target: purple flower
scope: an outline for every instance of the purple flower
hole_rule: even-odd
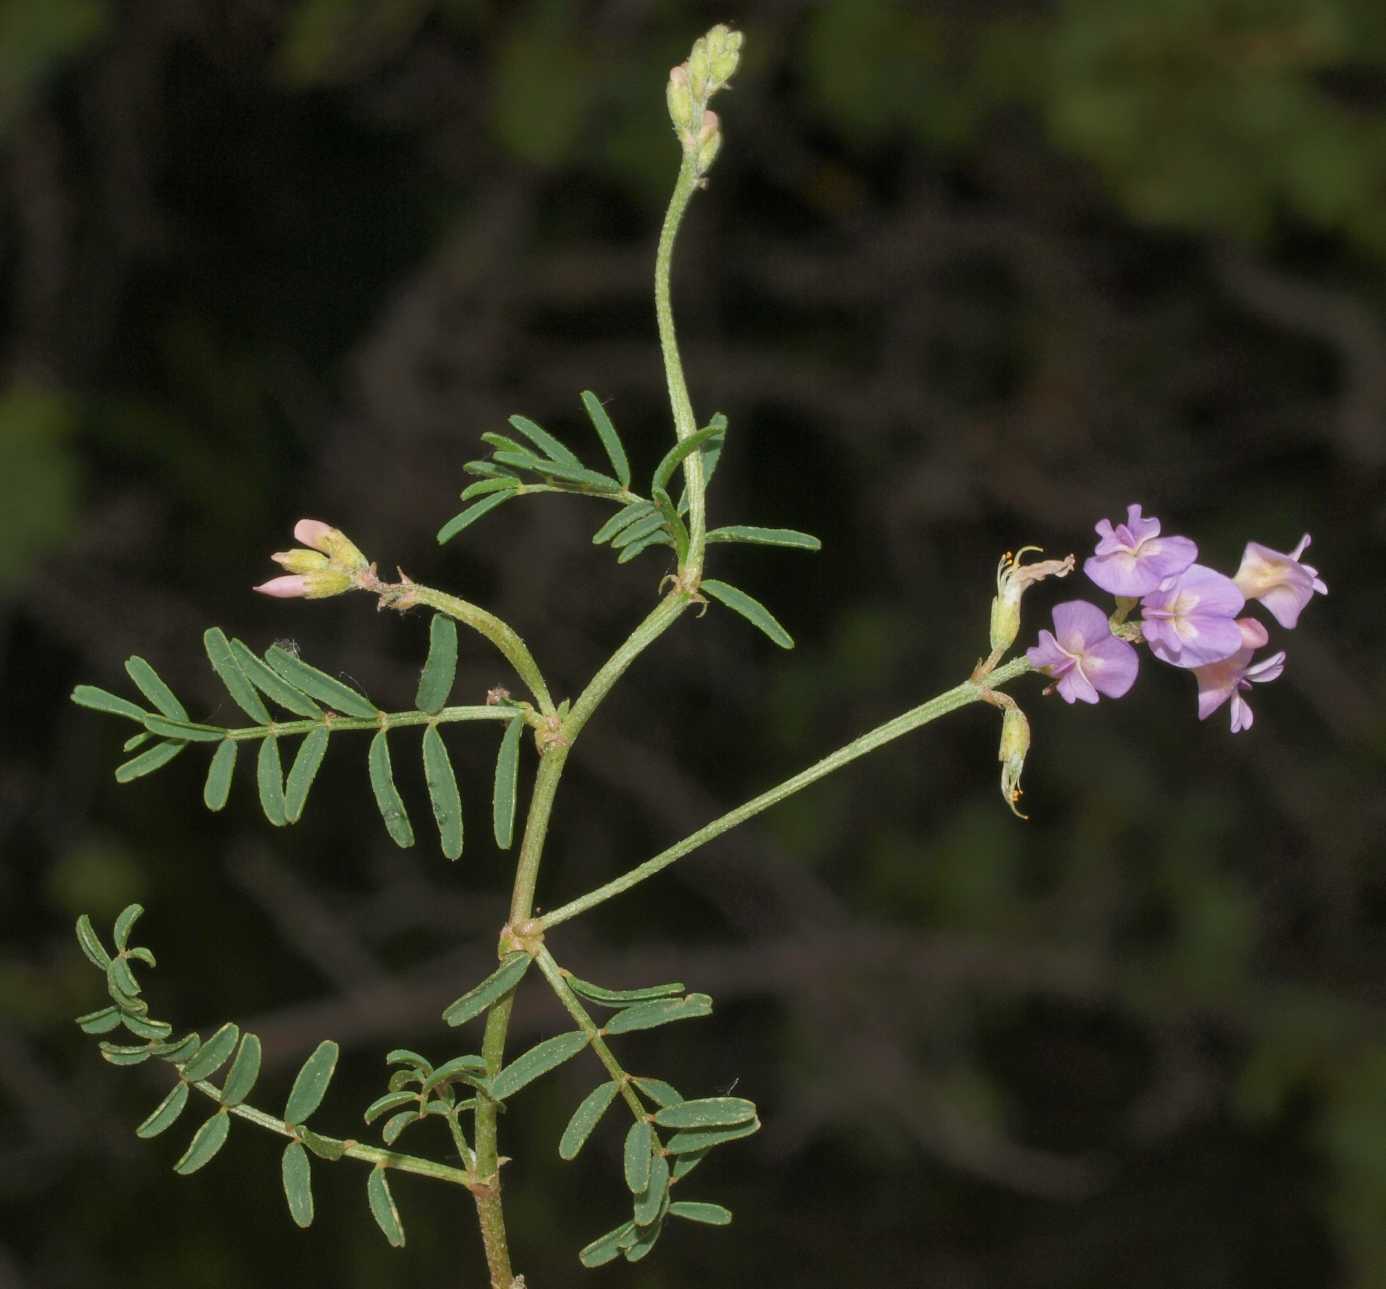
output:
[[[1227,659],[1242,647],[1242,636],[1235,619],[1246,603],[1243,594],[1231,579],[1197,562],[1178,575],[1162,582],[1158,589],[1142,598],[1142,631],[1154,654],[1164,662],[1180,667],[1193,668]]]
[[[1266,643],[1268,637],[1264,627],[1253,618],[1243,618],[1236,622],[1243,639],[1243,647],[1227,659],[1193,669],[1198,685],[1198,717],[1203,721],[1230,698],[1231,702],[1231,728],[1233,733],[1250,728],[1254,720],[1254,713],[1240,692],[1250,690],[1253,683],[1266,683],[1277,678],[1283,670],[1286,654],[1280,651],[1256,664],[1250,664],[1254,651]]]
[[[1101,538],[1092,557],[1085,561],[1084,572],[1099,587],[1116,596],[1137,597],[1154,592],[1165,579],[1183,573],[1197,557],[1197,545],[1190,539],[1178,536],[1160,537],[1160,521],[1152,517],[1142,517],[1140,503],[1129,504],[1127,522],[1114,527],[1105,517],[1094,528]]]
[[[1138,656],[1133,646],[1111,634],[1107,615],[1098,607],[1088,602],[1076,600],[1057,604],[1053,611],[1054,633],[1041,629],[1038,644],[1027,650],[1027,657],[1033,666],[1056,679],[1058,693],[1068,704],[1077,701],[1096,703],[1101,695],[1118,699],[1132,687],[1138,670]]]
[[[1300,557],[1311,541],[1307,532],[1293,551],[1287,554],[1275,551],[1256,542],[1247,543],[1235,583],[1247,598],[1259,599],[1280,625],[1288,629],[1295,627],[1300,613],[1315,593],[1326,594],[1328,589],[1315,568],[1300,562]]]

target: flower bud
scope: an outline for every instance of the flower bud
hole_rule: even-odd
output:
[[[324,554],[332,565],[349,570],[364,569],[369,562],[364,555],[343,533],[319,520],[300,519],[294,527],[294,536],[298,541]]]
[[[693,98],[700,103],[705,102],[710,92],[709,82],[710,70],[710,62],[707,37],[700,37],[695,42],[687,63],[689,87]]]
[[[1000,783],[1003,800],[1018,818],[1028,818],[1017,809],[1017,804],[1022,792],[1019,783],[1025,760],[1030,744],[1030,729],[1028,720],[1020,708],[1012,704],[1003,709],[1003,724],[998,756],[1002,766]]]
[[[374,582],[374,571],[361,551],[340,531],[319,520],[301,519],[294,526],[294,536],[304,546],[273,554],[271,558],[288,572],[285,576],[277,577],[253,588],[260,593],[279,598],[328,598],[356,588],[369,589]]]
[[[270,558],[291,573],[305,573],[328,567],[329,562],[327,556],[318,551],[295,548],[289,551],[273,553]]]
[[[738,67],[743,37],[741,32],[732,30],[721,23],[708,32],[705,38],[709,65],[709,94],[725,86]]]
[[[696,141],[695,169],[699,176],[706,174],[714,162],[721,145],[722,138],[719,119],[716,113],[709,110],[703,113],[703,123]]]
[[[690,131],[694,128],[696,113],[692,95],[689,88],[687,67],[681,64],[671,69],[666,91],[666,99],[671,120],[676,128],[682,131]]]

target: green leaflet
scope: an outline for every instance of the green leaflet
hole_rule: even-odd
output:
[[[270,714],[259,695],[246,677],[235,657],[225,634],[220,627],[211,627],[204,632],[204,645],[210,664],[234,701],[256,725],[267,725],[271,723]]]
[[[624,547],[617,559],[618,564],[628,563],[649,547],[662,544],[672,546],[673,542],[661,526],[658,530],[643,538]]]
[[[286,1103],[284,1120],[291,1125],[302,1125],[320,1105],[332,1077],[339,1055],[339,1047],[333,1040],[323,1040],[299,1070]]]
[[[185,1176],[196,1172],[214,1158],[226,1141],[230,1128],[230,1115],[219,1109],[200,1127],[183,1155],[174,1166],[174,1171]]]
[[[76,1018],[75,1022],[85,1034],[94,1036],[110,1032],[122,1023],[123,1014],[119,1008],[112,1005]]]
[[[516,488],[506,491],[499,491],[486,496],[469,506],[446,523],[437,533],[436,540],[439,545],[444,544],[475,522],[517,495]]]
[[[706,542],[731,542],[801,549],[815,552],[821,550],[821,541],[813,535],[796,530],[740,525],[733,525],[710,530],[706,535]]]
[[[139,986],[131,968],[124,957],[113,958],[107,969],[108,987],[118,1005],[123,998],[133,999],[139,995]]]
[[[368,756],[369,776],[377,805],[391,839],[403,849],[414,845],[414,834],[402,799],[394,783],[386,730],[381,729],[372,739]]]
[[[526,953],[519,951],[506,955],[496,971],[472,989],[457,999],[444,1010],[443,1019],[449,1026],[458,1026],[479,1015],[515,988],[534,960]]]
[[[261,1063],[261,1044],[259,1038],[251,1033],[246,1033],[243,1037],[235,1059],[223,1085],[220,1104],[229,1108],[241,1104],[249,1095],[258,1079]]]
[[[620,1088],[615,1081],[608,1081],[597,1086],[587,1095],[574,1112],[563,1132],[559,1145],[559,1156],[566,1161],[572,1161],[582,1149],[595,1127],[612,1103]]]
[[[725,442],[725,432],[727,428],[727,417],[721,413],[716,413],[710,419],[706,429],[717,431],[702,448],[702,453],[704,468],[704,490],[709,489],[716,471]],[[686,489],[681,493],[677,508],[680,514],[686,513],[689,504]]]
[[[652,1125],[647,1121],[641,1120],[632,1124],[626,1135],[623,1156],[624,1175],[628,1189],[637,1197],[645,1192],[651,1180],[651,1165],[654,1140]]]
[[[581,392],[581,400],[606,453],[616,476],[622,486],[628,488],[631,481],[631,473],[628,459],[621,440],[599,399],[590,389]]]
[[[549,460],[582,469],[580,459],[559,440],[528,418],[519,414],[513,414],[508,419],[510,425],[517,431],[522,434],[544,453]]]
[[[454,685],[458,653],[458,635],[454,620],[442,614],[435,614],[430,625],[430,642],[428,656],[419,681],[416,698],[416,708],[434,715],[443,709]]]
[[[666,1149],[670,1154],[679,1155],[707,1150],[711,1147],[752,1135],[760,1129],[761,1123],[757,1118],[739,1125],[722,1129],[689,1129],[674,1133],[666,1145]]]
[[[681,1104],[684,1099],[680,1093],[671,1085],[662,1080],[644,1077],[636,1077],[632,1080],[640,1091],[644,1093],[659,1106],[664,1107]]]
[[[617,1012],[606,1022],[604,1029],[607,1034],[617,1034],[652,1028],[672,1022],[709,1016],[712,1011],[712,1001],[709,995],[694,993],[678,999],[666,999],[637,1004]]]
[[[142,1063],[152,1055],[148,1045],[118,1045],[103,1041],[98,1046],[103,1059],[116,1066],[129,1066]]]
[[[149,714],[144,717],[145,727],[150,733],[167,739],[200,742],[220,741],[226,735],[223,728],[201,724],[180,722],[153,714]]]
[[[395,1114],[386,1122],[382,1129],[382,1139],[387,1146],[393,1145],[404,1129],[411,1124],[420,1120],[424,1117],[420,1110],[415,1109]]]
[[[660,1205],[651,1217],[638,1199],[635,1206],[637,1212],[645,1213],[650,1219],[644,1224],[636,1217],[637,1237],[623,1252],[626,1260],[632,1263],[640,1261],[651,1251],[662,1233],[663,1219],[667,1211],[668,1195],[667,1189],[662,1193]]]
[[[228,1021],[214,1033],[180,1069],[181,1077],[190,1083],[208,1079],[228,1060],[235,1049],[240,1035],[238,1025]]]
[[[717,1128],[735,1125],[752,1120],[756,1115],[756,1108],[753,1102],[742,1098],[730,1097],[715,1097],[687,1101],[661,1108],[653,1119],[658,1126],[672,1129]]]
[[[122,750],[127,753],[131,752],[149,740],[152,736],[148,730],[144,730],[129,737],[122,746]]]
[[[301,1125],[297,1125],[299,1137],[304,1145],[315,1155],[325,1160],[334,1162],[343,1157],[347,1148],[345,1141],[320,1135]]]
[[[78,705],[108,714],[116,715],[142,722],[145,715],[144,710],[129,700],[92,685],[81,684],[76,686],[71,693],[71,701]]]
[[[429,1073],[421,1085],[421,1093],[428,1093],[445,1086],[452,1081],[460,1081],[476,1087],[482,1086],[487,1069],[485,1061],[480,1055],[467,1054],[450,1060]]]
[[[131,1034],[138,1038],[158,1042],[168,1039],[172,1032],[172,1025],[167,1022],[149,1020],[142,1016],[123,1010],[120,1014],[120,1021]]]
[[[442,737],[436,726],[430,725],[425,730],[422,741],[422,752],[426,784],[439,833],[441,848],[448,860],[459,859],[463,849],[463,822],[460,792],[455,774]]]
[[[306,1229],[311,1225],[314,1215],[314,1204],[311,1186],[311,1166],[307,1152],[299,1142],[291,1141],[286,1147],[282,1157],[281,1168],[282,1184],[292,1220],[301,1228]]]
[[[272,826],[281,827],[288,823],[285,808],[283,770],[276,736],[269,736],[262,739],[257,757],[257,784],[261,806],[267,820]]]
[[[718,1226],[728,1225],[734,1220],[730,1210],[719,1204],[693,1201],[678,1201],[670,1204],[669,1215],[691,1221]]]
[[[228,799],[238,753],[238,742],[226,738],[218,747],[210,762],[204,789],[204,803],[210,811],[219,811],[225,807]]]
[[[582,1265],[590,1269],[604,1265],[612,1261],[635,1242],[637,1234],[634,1222],[627,1221],[588,1244],[579,1252],[579,1259]]]
[[[372,1216],[392,1247],[404,1247],[405,1239],[397,1208],[390,1191],[383,1166],[376,1166],[370,1172],[367,1183],[368,1202]]]
[[[621,549],[654,533],[662,532],[665,522],[665,518],[652,503],[646,503],[648,509],[643,518],[638,518],[624,526],[611,542],[613,549]]]
[[[333,677],[303,661],[278,645],[273,645],[265,653],[265,661],[283,680],[341,714],[362,719],[373,719],[379,715],[378,709],[362,694]]]
[[[688,531],[669,496],[662,486],[652,489],[652,496],[664,521],[666,529],[673,541],[680,565],[687,559],[690,539]]]
[[[508,849],[512,843],[516,808],[517,782],[520,735],[524,724],[523,717],[517,715],[507,726],[499,747],[494,783],[493,802],[493,827],[496,844],[501,849]]]
[[[656,468],[652,477],[651,490],[665,488],[674,472],[682,461],[694,451],[699,450],[707,443],[722,432],[722,427],[710,425],[681,440],[665,455]]]
[[[95,966],[104,971],[108,968],[111,960],[92,924],[89,915],[81,914],[76,921],[76,935],[80,946],[84,953]]]
[[[605,522],[592,537],[592,544],[601,544],[613,538],[628,525],[653,513],[653,503],[640,499],[625,505]]]
[[[185,742],[163,741],[118,766],[115,772],[115,777],[118,782],[123,784],[158,770],[175,758],[186,746]]]
[[[636,1196],[633,1217],[638,1227],[646,1227],[655,1223],[662,1215],[668,1203],[670,1168],[667,1157],[661,1153],[655,1153],[651,1157],[646,1186]]]
[[[699,586],[702,591],[744,617],[782,648],[793,648],[793,639],[764,605],[737,588],[716,579],[704,579]]]
[[[309,731],[300,744],[287,777],[284,793],[284,813],[287,823],[297,823],[301,817],[306,804],[306,798],[319,770],[325,754],[330,736],[329,729],[324,725]]]
[[[369,1105],[363,1115],[364,1122],[369,1125],[382,1114],[392,1110],[396,1110],[410,1103],[417,1105],[419,1101],[419,1095],[413,1091],[401,1090],[384,1094]]]
[[[152,666],[143,657],[133,656],[126,660],[125,667],[130,677],[148,701],[165,716],[177,721],[186,722],[190,719],[186,710]]]
[[[116,949],[122,952],[126,950],[128,946],[129,934],[144,911],[142,906],[137,903],[133,903],[126,906],[116,918],[113,929],[113,939]]]
[[[398,1048],[390,1050],[385,1059],[386,1065],[403,1064],[412,1065],[420,1072],[421,1076],[425,1076],[432,1071],[432,1063],[420,1054],[409,1049]]]
[[[490,1091],[495,1100],[505,1100],[539,1077],[576,1055],[588,1045],[588,1037],[583,1031],[570,1031],[543,1041],[526,1051],[498,1073],[492,1081]]]
[[[229,644],[234,657],[248,680],[273,701],[288,711],[306,718],[315,719],[321,717],[322,712],[318,705],[306,694],[290,685],[263,661],[239,639],[232,639]]]
[[[467,486],[460,495],[461,500],[468,501],[476,497],[500,491],[512,491],[519,486],[519,481],[513,477],[508,475],[497,477],[485,478]]]
[[[596,985],[567,973],[564,978],[573,990],[591,1001],[614,1007],[622,1007],[635,1003],[653,1000],[682,994],[685,987],[682,981],[624,990],[615,990]]]
[[[136,1135],[143,1139],[150,1139],[162,1133],[177,1120],[186,1106],[189,1098],[189,1088],[187,1083],[179,1080],[149,1116],[136,1129]]]

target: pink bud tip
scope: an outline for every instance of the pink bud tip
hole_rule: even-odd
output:
[[[306,578],[302,575],[287,575],[274,578],[251,589],[274,598],[297,598],[306,596],[308,592]]]
[[[293,530],[295,539],[305,545],[321,551],[327,551],[323,541],[334,531],[330,525],[318,520],[304,518],[298,521]]]

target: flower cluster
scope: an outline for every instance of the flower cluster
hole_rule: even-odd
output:
[[[260,593],[278,598],[324,598],[341,594],[352,589],[372,589],[373,570],[365,556],[344,534],[322,521],[304,518],[298,521],[294,529],[294,537],[305,546],[274,554],[270,557],[288,572],[252,588]]]
[[[1075,599],[1054,608],[1054,631],[1043,630],[1026,657],[1057,682],[1054,687],[1065,701],[1097,702],[1100,696],[1121,698],[1135,682],[1139,658],[1132,641],[1144,642],[1159,661],[1192,671],[1198,686],[1198,716],[1203,720],[1230,699],[1232,731],[1250,728],[1254,715],[1244,696],[1254,684],[1274,680],[1284,668],[1284,650],[1253,663],[1254,653],[1268,643],[1268,630],[1255,618],[1241,615],[1248,600],[1258,600],[1281,627],[1292,629],[1313,595],[1328,593],[1316,570],[1300,559],[1311,541],[1306,533],[1292,552],[1283,553],[1249,541],[1236,576],[1229,577],[1197,562],[1197,544],[1183,536],[1161,536],[1160,520],[1142,515],[1140,504],[1131,504],[1126,522],[1115,525],[1103,518],[1096,526],[1100,541],[1082,568],[1091,581],[1117,598],[1117,611],[1110,617],[1094,604]],[[1139,605],[1139,624],[1125,621]]]

